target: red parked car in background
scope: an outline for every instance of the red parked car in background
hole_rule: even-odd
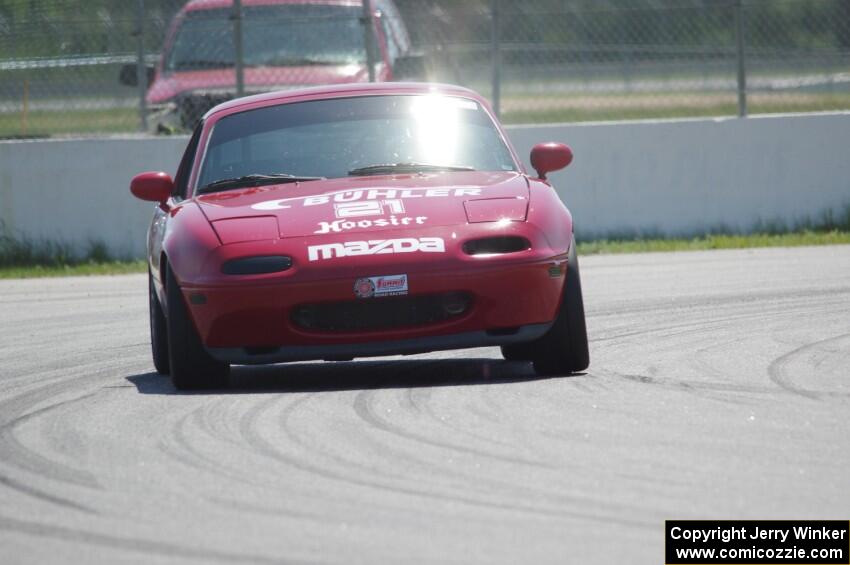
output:
[[[389,81],[397,78],[420,79],[423,72],[423,58],[412,53],[408,32],[392,0],[371,0],[372,12],[370,20],[364,25],[362,0],[242,0],[242,54],[245,95],[309,86],[368,81],[366,25],[370,25],[374,44],[373,60],[376,81]],[[178,13],[171,24],[158,65],[148,70],[149,86],[147,101],[152,124],[191,130],[205,112],[217,104],[236,96],[236,53],[233,0],[191,0]],[[122,69],[121,82],[128,85],[136,84],[136,65],[127,65]]]

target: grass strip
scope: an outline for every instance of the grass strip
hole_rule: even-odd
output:
[[[778,234],[761,233],[746,235],[709,235],[690,238],[651,238],[645,239],[599,240],[578,243],[578,255],[682,251],[776,247],[790,247],[846,244],[850,244],[850,231],[834,230],[824,231],[803,230],[803,231]]]
[[[788,247],[850,244],[850,231],[835,230],[827,231],[802,230],[803,231],[780,234],[722,235],[709,235],[690,238],[662,238],[580,241],[578,247],[578,255],[618,254],[652,252],[687,251],[771,247]],[[142,260],[87,260],[64,263],[51,262],[47,264],[15,265],[4,265],[0,260],[0,279],[34,278],[49,277],[132,274],[144,273],[146,269],[146,262]]]
[[[115,108],[111,109],[69,110],[61,111],[37,110],[29,112],[25,120],[20,112],[8,113],[0,113],[0,139],[20,137],[49,137],[53,135],[82,135],[136,132],[139,128],[138,110],[130,108]]]
[[[113,256],[105,244],[97,241],[90,242],[86,251],[81,254],[75,252],[71,245],[55,241],[18,239],[7,235],[0,235],[0,279],[120,274],[145,272],[146,268],[146,261]]]
[[[505,124],[523,124],[623,120],[736,116],[738,109],[734,93],[651,92],[647,93],[555,94],[503,94],[501,121]],[[0,113],[0,139],[23,137],[41,137],[79,135],[110,134],[139,131],[138,109],[134,108],[104,108],[100,109],[32,110],[25,118],[20,111]],[[776,93],[754,93],[747,99],[750,114],[850,110],[850,93],[812,93],[800,94],[780,92]]]
[[[0,266],[0,279],[11,279],[80,276],[132,274],[144,273],[146,269],[146,261],[130,261],[90,262],[76,264],[56,265],[6,266]]]

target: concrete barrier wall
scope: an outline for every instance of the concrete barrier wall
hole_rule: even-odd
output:
[[[508,133],[524,160],[535,142],[555,140],[570,143],[576,155],[574,164],[551,177],[560,195],[573,212],[579,234],[584,237],[634,233],[691,234],[721,227],[745,231],[766,220],[793,223],[822,215],[827,210],[841,211],[850,201],[850,112],[715,120],[686,120],[510,127]],[[146,170],[175,171],[187,137],[0,142],[0,220],[6,233],[33,240],[67,241],[83,252],[91,242],[104,241],[114,254],[142,256],[144,248],[144,235],[153,206],[131,198],[127,186],[133,174]]]
[[[527,157],[530,147],[538,141],[564,141],[573,148],[575,157],[572,166],[551,176],[552,183],[573,213],[578,233],[586,237],[614,234],[652,233],[689,235],[719,228],[747,232],[762,222],[780,221],[792,225],[809,218],[818,220],[828,209],[838,213],[850,204],[850,113],[834,113],[721,119],[679,120],[519,127],[510,128],[510,137],[531,171]]]
[[[0,142],[0,221],[5,232],[15,237],[36,241],[47,240],[68,243],[83,254],[92,242],[104,242],[114,255],[143,257],[146,231],[154,205],[134,199],[129,192],[129,180],[138,172],[149,170],[164,170],[174,174],[188,139],[184,137],[170,138],[151,138],[54,140],[15,142]]]

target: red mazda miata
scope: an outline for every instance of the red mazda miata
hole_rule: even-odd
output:
[[[231,364],[263,364],[303,360],[334,360],[499,345],[506,359],[532,361],[538,374],[555,375],[584,370],[590,364],[571,215],[546,179],[546,174],[569,165],[573,155],[565,144],[548,143],[535,146],[530,156],[537,175],[528,175],[484,99],[460,87],[423,84],[376,83],[326,87],[251,96],[216,106],[204,116],[191,138],[174,179],[162,172],[140,174],[131,181],[131,192],[139,198],[158,203],[148,234],[151,339],[155,369],[170,376],[178,389],[217,387],[225,382]]]

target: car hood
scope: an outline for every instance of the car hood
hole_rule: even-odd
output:
[[[507,218],[516,221],[525,221],[529,192],[526,176],[514,172],[475,172],[358,177],[294,183],[235,190],[199,196],[196,200],[224,243],[267,238],[271,229],[282,238],[382,231],[394,229],[417,229]]]
[[[296,88],[314,85],[362,82],[368,79],[367,70],[364,65],[352,64],[348,65],[323,65],[276,67],[253,67],[244,69],[244,78],[246,89],[250,94],[288,88]],[[147,102],[154,104],[166,102],[180,94],[191,93],[216,95],[223,94],[232,95],[236,81],[234,69],[215,69],[209,70],[174,72],[167,74],[159,74],[147,94]]]

